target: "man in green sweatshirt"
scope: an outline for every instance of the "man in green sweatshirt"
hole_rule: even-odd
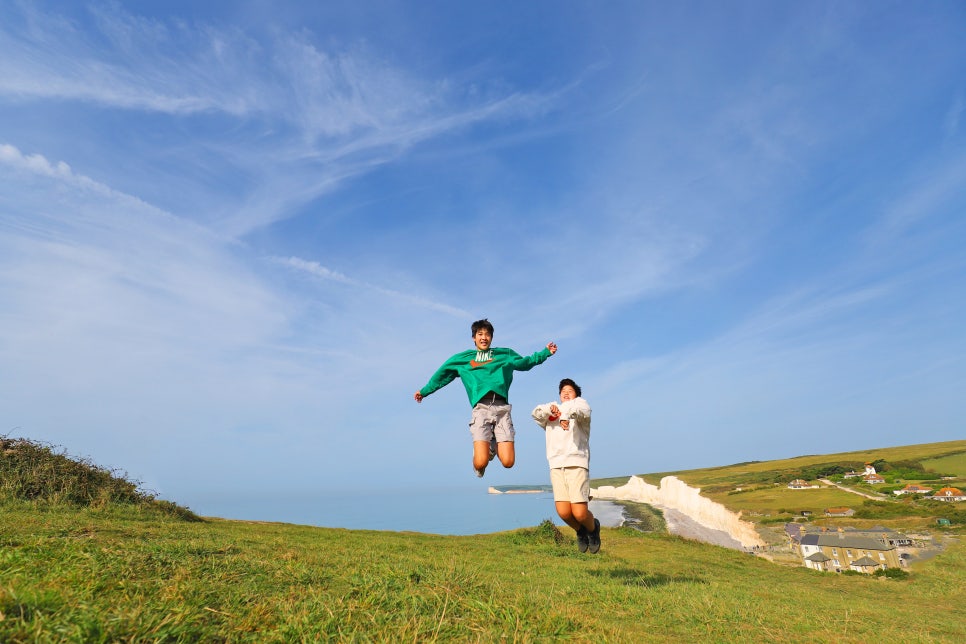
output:
[[[470,429],[474,444],[473,466],[478,477],[482,477],[489,462],[498,454],[503,467],[512,468],[515,462],[514,438],[515,434],[511,416],[512,405],[508,403],[508,394],[514,371],[527,371],[547,360],[558,348],[552,341],[543,349],[526,358],[509,348],[491,347],[494,328],[488,320],[484,319],[473,323],[471,328],[476,349],[461,352],[451,357],[439,368],[426,385],[415,393],[414,398],[418,404],[426,397],[459,377],[465,387],[470,403],[473,407]]]

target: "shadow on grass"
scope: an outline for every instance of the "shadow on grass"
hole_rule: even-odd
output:
[[[591,570],[587,571],[590,575],[601,578],[609,578],[618,581],[627,586],[653,588],[681,583],[700,584],[708,583],[703,578],[692,576],[673,576],[661,574],[650,574],[630,568],[618,568],[606,570]]]
[[[42,600],[36,606],[25,602],[19,602],[12,598],[0,601],[0,615],[3,615],[5,620],[18,621],[24,623],[30,623],[38,616],[55,612],[59,607],[55,604],[51,602],[44,603]]]

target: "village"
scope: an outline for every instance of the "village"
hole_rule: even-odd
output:
[[[907,567],[910,562],[932,556],[940,551],[941,543],[928,533],[905,534],[880,526],[869,529],[846,527],[812,526],[805,523],[793,522],[785,524],[785,532],[792,548],[797,551],[805,568],[828,572],[854,571],[868,574]],[[966,494],[956,487],[943,486],[936,490],[914,483],[893,491],[896,496],[915,494],[929,500],[952,503],[966,501]],[[886,479],[879,475],[871,463],[867,463],[863,472],[846,472],[842,479],[858,479],[872,486],[886,484]],[[826,518],[851,517],[856,513],[851,507],[826,507],[824,514]],[[788,489],[811,489],[820,487],[796,478],[788,484]],[[822,478],[824,484],[833,485],[868,498],[879,498],[834,483]],[[948,520],[940,518],[936,520],[939,526],[950,525]]]

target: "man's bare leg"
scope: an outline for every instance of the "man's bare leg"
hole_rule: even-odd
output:
[[[497,453],[501,462],[505,468],[512,468],[515,463],[515,444],[511,441],[506,441],[497,443]]]
[[[490,450],[491,443],[488,441],[474,441],[473,467],[481,476],[491,459]]]

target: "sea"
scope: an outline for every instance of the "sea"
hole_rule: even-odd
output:
[[[548,519],[558,526],[564,525],[556,513],[552,495],[549,491],[493,494],[487,488],[451,486],[444,488],[422,488],[370,490],[337,490],[319,495],[309,495],[299,498],[250,498],[212,497],[193,499],[187,503],[191,510],[202,516],[231,519],[276,522],[334,528],[407,532],[447,535],[485,534],[536,526]],[[604,527],[617,527],[623,523],[623,508],[611,502],[592,500],[589,507]]]

